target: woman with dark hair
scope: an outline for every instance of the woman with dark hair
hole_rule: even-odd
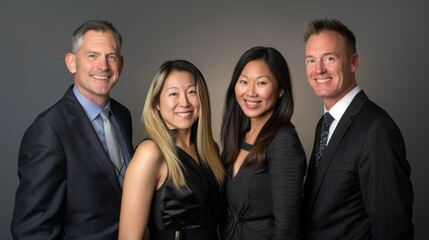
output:
[[[221,159],[226,167],[227,173],[227,179],[225,185],[225,200],[227,215],[220,229],[222,239],[283,239],[297,239],[300,219],[302,187],[306,166],[306,159],[304,151],[291,119],[294,107],[290,73],[286,60],[276,49],[267,47],[254,47],[245,52],[241,57],[235,67],[227,93],[222,122],[221,137],[223,148]]]

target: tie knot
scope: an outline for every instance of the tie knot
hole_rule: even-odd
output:
[[[324,120],[323,120],[325,125],[329,127],[335,119],[329,114],[331,113],[327,112],[324,114]]]
[[[109,118],[110,110],[107,108],[103,108],[101,112],[100,113],[101,118],[105,121],[108,120],[109,120]]]

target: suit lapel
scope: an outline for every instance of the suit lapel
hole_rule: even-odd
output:
[[[326,174],[326,172],[334,156],[337,149],[348,130],[352,126],[353,122],[353,117],[358,114],[362,106],[368,99],[367,95],[362,91],[358,93],[350,104],[341,118],[326,148],[321,160],[317,175],[314,180],[314,187],[311,193],[309,204],[307,210],[310,210],[317,196]],[[320,134],[320,130],[316,131]]]
[[[110,160],[91,123],[88,119],[85,112],[82,107],[73,93],[72,88],[69,88],[64,97],[64,98],[71,121],[77,132],[84,142],[88,149],[88,153],[97,163],[118,193],[121,193],[121,189],[117,179],[116,178],[114,169]]]

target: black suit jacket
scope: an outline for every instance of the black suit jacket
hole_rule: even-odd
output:
[[[115,170],[92,125],[70,87],[63,97],[53,106],[38,116],[25,133],[21,143],[18,162],[18,173],[20,182],[17,190],[11,230],[14,239],[118,239],[118,225],[122,191],[115,174]],[[131,114],[126,108],[111,98],[111,108],[117,119],[126,140],[129,156],[133,153]]]
[[[319,168],[315,171],[313,167],[314,151],[309,165],[308,174],[304,188],[302,234],[301,239],[319,239],[323,240],[346,239],[355,239],[359,240],[376,239],[392,240],[397,239],[413,239],[414,233],[412,218],[413,190],[410,180],[410,166],[407,161],[404,141],[399,129],[386,112],[369,100],[362,90],[355,97],[340,120],[321,159]],[[315,148],[320,135],[321,121],[319,121],[316,132]]]
[[[225,202],[226,219],[222,222],[220,227],[221,239],[230,240],[253,240],[260,239],[285,240],[296,239],[299,232],[299,222],[301,210],[301,200],[303,180],[306,169],[306,160],[305,153],[294,126],[290,125],[280,128],[272,140],[267,149],[267,165],[259,168],[255,168],[244,165],[240,167],[239,171],[236,176],[232,177],[232,173],[233,163],[227,167],[229,178],[225,185]]]

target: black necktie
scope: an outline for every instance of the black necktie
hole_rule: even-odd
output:
[[[110,110],[106,108],[103,108],[100,114],[103,121],[103,125],[104,129],[106,143],[109,156],[112,163],[114,164],[118,180],[121,186],[123,185],[124,176],[125,172],[125,165],[122,157],[122,153],[117,136],[109,118]]]
[[[320,139],[319,143],[317,146],[315,153],[315,160],[314,167],[316,167],[317,168],[320,164],[320,158],[322,157],[327,145],[328,136],[329,134],[329,130],[330,126],[334,120],[334,118],[328,113],[330,112],[326,112],[324,115],[322,125]]]

